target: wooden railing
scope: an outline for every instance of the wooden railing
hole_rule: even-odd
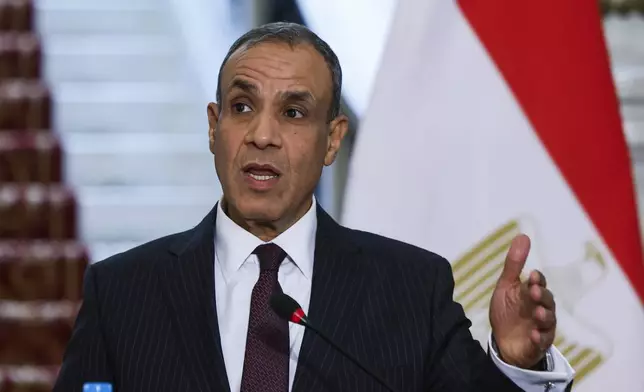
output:
[[[63,152],[56,132],[52,128],[50,91],[42,76],[41,43],[33,21],[34,0],[0,0],[0,392],[36,392],[50,390],[60,365],[65,347],[71,335],[74,319],[80,302],[83,274],[88,262],[87,252],[82,244],[77,241],[76,224],[77,203],[72,190],[64,184],[62,169]]]

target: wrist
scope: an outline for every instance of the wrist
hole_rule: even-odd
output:
[[[491,342],[492,348],[496,353],[499,359],[509,365],[519,368],[534,371],[539,371],[543,372],[548,371],[552,371],[554,367],[554,361],[551,354],[549,350],[546,351],[542,357],[536,364],[532,365],[525,365],[511,359],[504,355],[499,348],[492,333]]]

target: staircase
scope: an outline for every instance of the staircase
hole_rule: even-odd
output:
[[[81,294],[82,278],[88,259],[85,248],[77,240],[76,216],[78,211],[75,195],[62,180],[63,158],[58,135],[52,128],[50,88],[42,78],[41,41],[34,23],[34,8],[31,0],[0,0],[0,392],[50,390],[71,332]]]
[[[88,245],[94,262],[151,239],[190,228],[200,221],[217,200],[219,193],[212,157],[208,150],[206,104],[197,93],[197,88],[169,0],[42,0],[37,3],[40,30],[43,34],[46,74],[54,95],[55,128],[60,131],[66,152],[65,169],[67,180],[76,190],[80,206],[79,231]],[[214,64],[212,72],[218,72],[218,64]]]
[[[111,0],[0,0],[0,392],[49,391],[56,377],[82,295],[82,280],[86,265],[154,238],[192,227],[208,212],[220,194],[207,141],[206,102],[200,102],[179,31],[172,17],[172,8],[162,0]]]

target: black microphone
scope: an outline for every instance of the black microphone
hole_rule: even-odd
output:
[[[350,360],[367,374],[377,381],[390,392],[396,392],[393,388],[386,383],[383,379],[364,365],[356,358],[348,352],[343,349],[328,336],[316,327],[310,322],[302,308],[293,298],[286,294],[282,293],[274,293],[270,299],[270,305],[279,317],[293,323],[301,325],[313,331],[335,349]]]

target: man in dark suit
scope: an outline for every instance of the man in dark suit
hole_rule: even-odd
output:
[[[277,23],[251,30],[234,43],[220,69],[217,102],[208,105],[210,147],[223,191],[222,199],[195,229],[161,238],[93,265],[86,272],[83,302],[54,392],[80,391],[84,382],[111,382],[117,392],[168,391],[267,391],[385,391],[383,387],[313,333],[276,317],[267,299],[280,290],[294,297],[309,314],[310,320],[380,376],[396,391],[562,391],[571,385],[573,371],[553,345],[556,324],[554,299],[542,274],[534,270],[526,283],[519,279],[529,251],[529,239],[521,235],[514,240],[492,299],[489,315],[493,330],[487,354],[472,337],[462,307],[452,300],[454,284],[449,262],[437,255],[401,242],[339,226],[317,205],[313,194],[324,165],[332,164],[347,130],[347,118],[339,112],[341,75],[338,59],[325,42],[301,25]],[[404,137],[399,130],[392,130],[392,137]]]

